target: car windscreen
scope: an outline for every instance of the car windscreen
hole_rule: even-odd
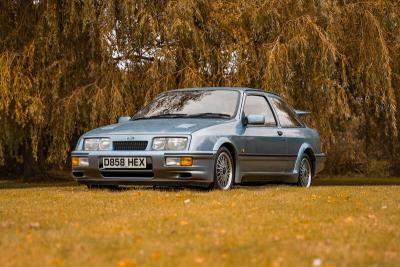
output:
[[[230,90],[195,90],[191,91],[172,91],[161,95],[157,97],[135,115],[133,119],[137,119],[161,117],[211,117],[232,118],[236,113],[240,95],[238,91]]]

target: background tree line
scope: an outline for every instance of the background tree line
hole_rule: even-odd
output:
[[[131,114],[158,93],[175,88],[210,86],[247,86],[277,92],[296,108],[310,110],[313,114],[308,123],[319,130],[328,159],[327,171],[331,173],[356,172],[368,173],[378,169],[391,174],[398,174],[400,157],[398,127],[400,112],[400,0],[394,0],[253,0],[249,1],[235,0],[109,0],[1,0],[0,5],[0,126],[0,168],[3,175],[22,175],[26,177],[54,168],[67,168],[69,153],[82,133],[94,127],[115,122],[118,115]]]

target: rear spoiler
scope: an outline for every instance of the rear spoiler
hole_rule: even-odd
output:
[[[302,117],[312,114],[310,113],[312,112],[299,110],[294,110],[297,116]]]

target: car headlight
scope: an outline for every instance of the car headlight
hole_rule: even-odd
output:
[[[84,150],[88,151],[105,150],[111,150],[112,146],[112,144],[109,138],[88,138],[84,140]]]
[[[177,151],[180,150],[185,150],[187,146],[188,139],[183,137],[174,137],[170,138],[166,137],[158,137],[153,139],[152,148],[154,150],[173,150]]]
[[[111,150],[112,146],[112,143],[109,138],[102,138],[101,140],[100,138],[99,146],[99,150]]]

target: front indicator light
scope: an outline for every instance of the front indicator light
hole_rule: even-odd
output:
[[[180,166],[192,166],[192,157],[181,157],[180,160]]]
[[[77,157],[71,157],[71,163],[72,167],[80,166],[79,165],[79,158]]]

